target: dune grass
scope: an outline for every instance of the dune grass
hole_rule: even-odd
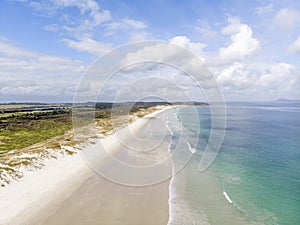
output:
[[[20,111],[5,113],[0,113],[0,154],[6,153],[12,150],[22,149],[31,145],[45,141],[49,139],[63,134],[73,128],[82,128],[94,122],[97,127],[101,127],[101,133],[104,135],[110,134],[114,128],[122,127],[125,124],[133,122],[132,118],[120,116],[112,123],[110,116],[111,116],[111,112],[109,108],[105,108],[103,109],[98,109],[95,111],[91,110],[93,109],[81,110],[77,114],[73,115],[73,121],[72,118],[72,113],[71,109],[62,109],[40,110],[26,112]],[[132,116],[141,117],[157,109],[154,107],[133,107],[130,113]]]
[[[4,114],[0,116],[1,121],[0,126],[0,154],[5,153],[11,150],[24,148],[33,144],[44,141],[50,138],[55,136],[64,134],[68,130],[72,128],[71,112],[68,110],[48,110],[46,111],[39,111],[18,113],[6,115]]]

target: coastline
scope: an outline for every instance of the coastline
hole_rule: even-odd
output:
[[[64,199],[68,198],[71,194],[84,184],[88,179],[92,177],[93,172],[87,165],[80,154],[76,154],[48,161],[42,169],[29,173],[17,182],[0,189],[0,208],[1,212],[0,219],[0,224],[22,224],[26,223],[35,224],[44,219],[55,212]],[[129,125],[131,131],[138,132],[146,125],[148,120],[144,119],[148,117],[155,117],[170,107],[164,107],[164,108],[156,111],[136,121]],[[114,139],[115,139],[115,133],[101,140],[104,144],[106,143],[108,149],[112,149],[112,154],[116,154],[117,150]],[[88,146],[85,148],[90,148],[93,146]],[[168,195],[166,201],[168,204]]]

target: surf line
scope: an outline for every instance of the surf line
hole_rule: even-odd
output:
[[[224,190],[223,193],[223,194],[228,202],[232,204],[233,203],[229,196],[228,195]]]
[[[195,154],[196,153],[196,149],[192,147],[191,146],[189,142],[187,142],[188,148],[192,154]]]

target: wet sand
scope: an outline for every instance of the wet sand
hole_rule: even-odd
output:
[[[150,224],[167,225],[169,215],[168,210],[168,192],[169,180],[159,184],[146,187],[131,187],[119,185],[106,180],[96,175],[92,177],[69,197],[54,214],[47,218],[43,223],[47,225],[63,225],[67,224],[78,225],[94,225],[98,224],[105,225],[128,225]]]

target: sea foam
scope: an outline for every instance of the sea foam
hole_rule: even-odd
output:
[[[229,196],[228,195],[224,190],[223,193],[223,194],[228,202],[232,204],[233,203]]]
[[[196,153],[196,149],[192,147],[191,146],[189,142],[187,142],[188,148],[192,154],[195,154]]]

